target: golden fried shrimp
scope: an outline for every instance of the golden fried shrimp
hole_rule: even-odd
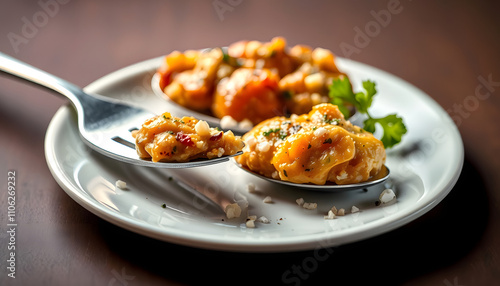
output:
[[[219,82],[216,89],[212,110],[213,114],[218,117],[230,116],[237,121],[241,121],[247,119],[256,124],[268,118],[275,116],[284,114],[283,103],[281,96],[278,90],[278,76],[267,69],[240,68],[233,72],[230,77],[224,79]]]
[[[377,174],[383,166],[386,156],[382,142],[369,133],[345,120],[337,106],[330,104],[321,104],[313,107],[312,111],[305,115],[288,117],[276,117],[265,121],[259,124],[243,136],[245,144],[243,155],[237,157],[236,161],[250,170],[268,177],[296,183],[309,183],[321,185],[327,182],[333,182],[337,184],[346,184],[364,182]]]
[[[170,61],[168,72],[162,76],[164,83],[167,83],[163,89],[165,94],[172,100],[179,104],[198,111],[209,110],[212,104],[215,81],[221,63],[224,55],[220,49],[213,49],[209,51],[196,54],[195,53],[191,56],[183,56],[176,54],[167,57]],[[195,64],[193,65],[193,58]]]
[[[247,120],[255,124],[272,117],[287,114],[304,114],[309,112],[314,105],[331,101],[329,94],[329,87],[334,79],[347,76],[339,71],[335,63],[335,56],[331,51],[321,48],[313,49],[305,45],[296,45],[290,48],[283,37],[276,37],[267,42],[242,40],[232,44],[226,49],[215,48],[210,50],[198,51],[189,50],[183,53],[175,51],[165,57],[163,64],[158,70],[160,77],[159,85],[166,97],[184,107],[223,119],[224,115],[230,120],[240,122]]]

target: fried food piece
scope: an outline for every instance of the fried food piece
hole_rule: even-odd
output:
[[[207,52],[196,52],[192,51],[184,54],[178,52],[174,52],[166,57],[165,63],[160,74],[161,77],[160,84],[164,92],[170,99],[183,106],[199,111],[209,110],[212,104],[213,96],[217,74],[223,58],[223,52],[219,49],[213,49]]]
[[[313,106],[322,103],[330,102],[329,91],[329,87],[332,83],[333,79],[346,76],[337,69],[334,60],[334,56],[332,52],[328,50],[320,48],[312,49],[303,45],[297,45],[290,49],[290,54],[295,61],[301,63],[300,67],[293,72],[281,78],[279,85],[280,89],[286,100],[286,106],[289,113],[294,114],[304,114],[310,112]]]
[[[157,72],[160,76],[160,87],[166,97],[180,105],[221,119],[225,117],[238,122],[249,120],[255,125],[266,119],[287,114],[304,114],[309,112],[314,105],[331,101],[328,92],[333,79],[347,76],[339,71],[335,63],[335,56],[330,50],[319,48],[313,49],[305,45],[288,46],[284,37],[276,37],[267,42],[242,40],[232,44],[226,49],[217,48],[200,51],[188,50],[183,53],[176,51],[166,56],[162,65]]]
[[[228,115],[237,121],[250,120],[254,125],[266,119],[276,116],[284,114],[283,101],[278,90],[278,76],[269,70],[264,69],[240,68],[233,72],[229,78],[225,78],[218,83],[212,108],[214,115],[220,118]]]
[[[151,158],[152,162],[185,162],[199,158],[206,158],[210,159],[228,155],[233,155],[242,150],[244,145],[240,137],[234,135],[231,131],[225,132],[210,128],[206,121],[201,121],[191,117],[175,117],[167,112],[161,115],[151,118],[145,121],[141,128],[132,134],[136,141],[136,149],[140,158],[147,159]]]
[[[296,69],[298,65],[286,51],[286,40],[282,37],[275,37],[270,42],[250,41],[245,40],[236,42],[232,44],[228,47],[228,55],[233,58],[237,58],[239,60],[241,67],[248,68],[269,69],[273,69],[277,70],[279,76],[282,77]]]
[[[270,178],[279,179],[296,183],[309,183],[321,185],[327,182],[333,182],[337,184],[346,184],[363,182],[378,174],[385,162],[386,154],[382,142],[369,133],[345,120],[337,106],[330,104],[321,104],[313,107],[312,111],[306,114],[289,118],[277,117],[267,120],[259,124],[243,136],[245,144],[243,155],[236,157],[236,161],[250,170]]]

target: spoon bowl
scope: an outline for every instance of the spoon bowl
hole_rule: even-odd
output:
[[[239,167],[243,170],[255,176],[267,181],[274,183],[305,190],[327,192],[338,192],[345,191],[360,190],[377,185],[384,183],[390,176],[390,172],[389,168],[385,164],[377,175],[372,177],[368,180],[363,182],[352,184],[339,185],[328,181],[325,185],[307,184],[297,183],[270,178],[256,173],[252,171],[233,160],[232,161]]]

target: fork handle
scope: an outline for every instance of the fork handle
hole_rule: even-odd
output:
[[[79,87],[69,82],[51,74],[41,70],[21,61],[1,52],[0,53],[0,71],[39,85],[56,92],[68,98],[77,108],[81,106],[80,103],[83,96],[85,96],[85,92]]]

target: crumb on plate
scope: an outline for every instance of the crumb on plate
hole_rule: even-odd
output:
[[[125,182],[121,180],[117,180],[115,183],[115,186],[118,188],[122,189],[126,189],[127,187],[126,182]]]
[[[258,218],[257,221],[263,223],[267,224],[271,222],[270,221],[267,217],[263,216],[262,216]]]
[[[305,202],[303,198],[298,198],[300,199],[296,199],[296,203],[300,206],[303,206],[304,202]]]
[[[344,216],[345,214],[345,209],[344,208],[340,208],[337,213],[337,216]]]
[[[233,203],[228,205],[227,205],[225,209],[225,212],[228,219],[236,218],[240,217],[242,210],[241,212],[241,208],[237,203]]]
[[[317,207],[317,203],[312,203],[306,202],[301,206],[304,208],[310,210],[316,209]]]
[[[396,196],[393,190],[388,188],[387,188],[380,194],[379,199],[380,203],[384,204],[388,203],[392,201],[396,198]]]
[[[329,210],[328,213],[328,215],[324,216],[324,219],[334,219],[336,215],[334,214],[332,210]]]
[[[255,220],[247,220],[249,221],[245,221],[247,222],[245,223],[247,228],[255,228]]]
[[[249,193],[254,193],[256,189],[255,185],[253,183],[249,183],[248,185],[247,183],[247,189]]]

